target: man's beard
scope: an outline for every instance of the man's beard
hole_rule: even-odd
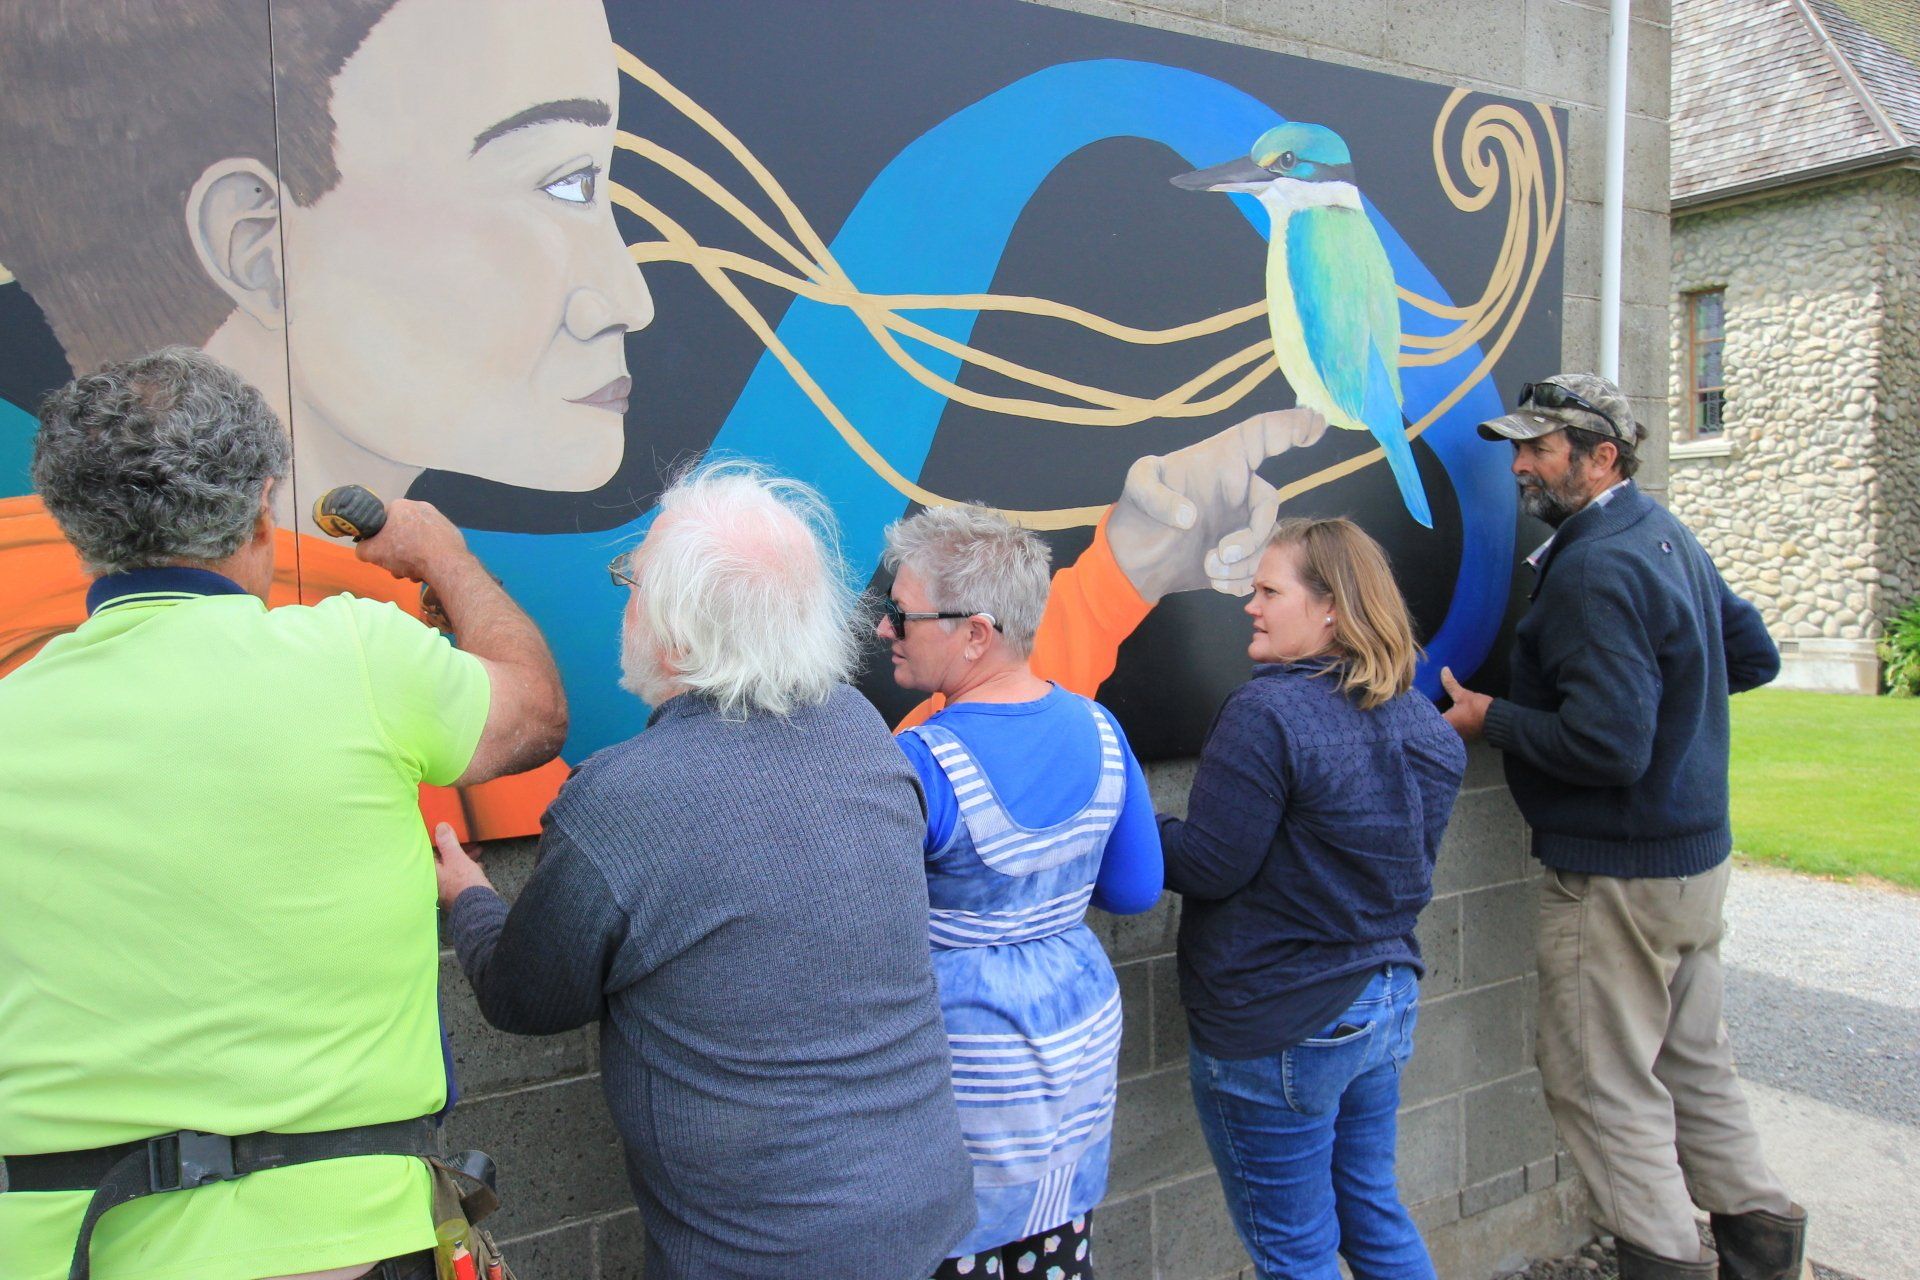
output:
[[[1557,485],[1550,486],[1535,477],[1525,476],[1519,478],[1522,507],[1526,514],[1542,521],[1556,529],[1590,502],[1585,492],[1585,464],[1582,458],[1572,463]]]

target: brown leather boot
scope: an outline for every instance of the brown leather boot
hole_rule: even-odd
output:
[[[1719,1280],[1798,1280],[1802,1270],[1807,1219],[1806,1210],[1795,1203],[1787,1216],[1758,1210],[1738,1215],[1710,1214],[1711,1224],[1720,1259]]]
[[[1679,1261],[1651,1253],[1623,1239],[1616,1238],[1616,1246],[1619,1280],[1713,1280],[1720,1274],[1718,1261],[1710,1255],[1695,1261]]]

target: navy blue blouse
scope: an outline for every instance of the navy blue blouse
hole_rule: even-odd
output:
[[[1168,887],[1184,895],[1178,954],[1181,993],[1196,1044],[1214,1057],[1243,1058],[1276,1054],[1312,1035],[1347,1005],[1368,974],[1391,962],[1421,967],[1413,925],[1431,895],[1432,867],[1465,770],[1465,747],[1426,697],[1413,690],[1372,711],[1360,711],[1323,661],[1258,666],[1252,679],[1227,698],[1208,735],[1190,795],[1188,818],[1160,817]]]

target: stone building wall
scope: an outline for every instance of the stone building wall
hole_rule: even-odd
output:
[[[1493,752],[1476,748],[1440,862],[1434,899],[1419,927],[1429,965],[1415,1055],[1404,1082],[1400,1162],[1403,1192],[1422,1224],[1444,1280],[1478,1280],[1517,1269],[1528,1258],[1565,1252],[1588,1236],[1584,1188],[1557,1149],[1533,1065],[1535,868]],[[1606,0],[1167,0],[1158,6],[1111,0],[1042,0],[1060,7],[1365,68],[1548,102],[1569,111],[1562,369],[1597,367],[1607,10]],[[507,1205],[496,1223],[524,1280],[625,1280],[639,1275],[639,1229],[601,1099],[592,1031],[534,1041],[486,1029],[448,951],[442,992],[466,1097],[450,1125],[450,1146],[483,1145],[500,1158]],[[1127,1014],[1109,1198],[1096,1217],[1095,1249],[1108,1280],[1205,1280],[1250,1276],[1191,1108],[1173,958],[1178,906],[1170,898],[1139,918],[1092,917],[1119,974]],[[1641,421],[1662,422],[1666,380],[1668,0],[1635,0],[1629,122],[1622,381]],[[531,869],[531,845],[512,841],[489,850],[489,866],[510,897]],[[1183,812],[1192,764],[1167,763],[1148,770],[1159,806]],[[1658,493],[1665,484],[1663,436],[1650,441],[1642,482]]]
[[[1724,433],[1720,451],[1697,457],[1683,444],[1672,457],[1671,507],[1696,530],[1734,589],[1759,605],[1787,660],[1785,685],[1874,690],[1873,644],[1886,618],[1920,590],[1915,542],[1920,476],[1914,436],[1920,380],[1915,378],[1916,224],[1920,222],[1920,174],[1902,172],[1682,217],[1674,226],[1671,407],[1675,424],[1686,422],[1687,291],[1725,289]]]

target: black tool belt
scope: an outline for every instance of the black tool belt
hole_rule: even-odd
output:
[[[100,1218],[113,1208],[144,1197],[236,1179],[261,1171],[345,1157],[395,1155],[434,1159],[438,1151],[431,1124],[425,1118],[315,1133],[263,1133],[234,1137],[182,1130],[141,1141],[82,1151],[4,1158],[5,1192],[91,1191],[92,1196],[83,1218],[69,1272],[69,1280],[90,1280],[90,1239]]]

